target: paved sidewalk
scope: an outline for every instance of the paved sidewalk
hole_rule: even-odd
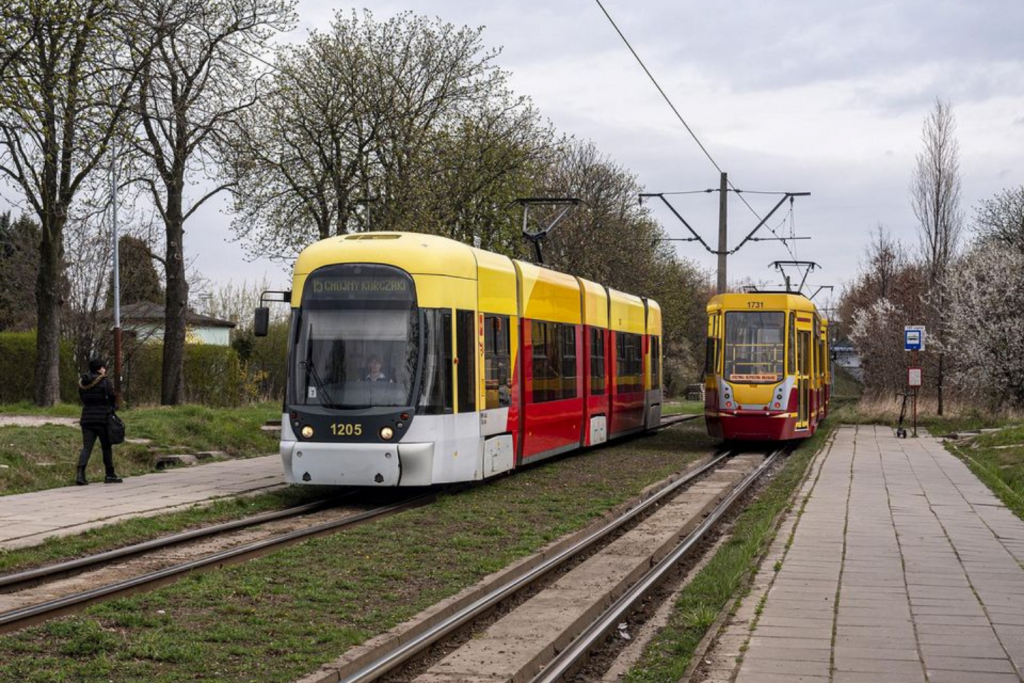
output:
[[[268,490],[284,485],[280,456],[276,455],[206,464],[194,467],[126,478],[122,484],[91,483],[87,486],[74,486],[0,497],[0,550],[37,544],[47,537],[77,534],[87,529],[138,516],[152,516],[222,497]]]
[[[1024,527],[971,472],[932,438],[897,440],[890,428],[840,427],[830,450],[819,458],[800,498],[808,497],[802,516],[790,515],[756,579],[754,593],[748,597],[711,654],[708,680],[742,683],[890,683],[1020,683],[1024,678]],[[758,618],[757,605],[768,591]],[[788,550],[789,530],[795,530]]]

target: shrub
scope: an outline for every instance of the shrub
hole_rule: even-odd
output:
[[[29,332],[0,332],[0,371],[4,380],[0,383],[0,403],[12,403],[33,400],[36,351],[36,331]],[[78,401],[77,386],[79,372],[74,363],[72,344],[63,340],[60,345],[60,390],[61,400],[65,402]]]
[[[245,376],[236,350],[225,346],[196,344],[186,346],[184,369],[184,400],[188,403],[225,407],[241,405],[248,397],[245,388]],[[124,370],[124,391],[125,401],[134,405],[155,404],[160,402],[163,345],[159,343],[147,343],[137,348],[126,360]]]

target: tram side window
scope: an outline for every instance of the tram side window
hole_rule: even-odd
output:
[[[590,328],[590,391],[591,395],[603,395],[605,391],[605,339],[604,330],[596,328]]]
[[[711,376],[716,374],[717,366],[718,349],[717,330],[717,325],[718,317],[716,315],[709,318],[708,333],[706,348],[705,375]]]
[[[616,371],[618,393],[629,393],[643,390],[642,372],[641,339],[639,335],[621,332],[616,332],[616,360],[617,364]]]
[[[451,413],[453,409],[453,393],[449,375],[452,367],[452,316],[449,310],[423,309],[423,330],[425,347],[422,385],[418,413],[423,414],[438,414]]]
[[[651,336],[651,365],[652,389],[657,390],[661,388],[661,372],[660,349],[660,338],[656,336]]]
[[[577,372],[576,329],[574,325],[564,325],[558,325],[562,357],[561,364],[563,372],[560,398],[564,399],[576,397]]]
[[[476,408],[476,351],[477,347],[475,322],[476,315],[473,311],[459,310],[456,313],[457,364],[456,368],[458,391],[458,412],[474,412]]]
[[[788,374],[792,375],[796,374],[796,345],[797,343],[795,321],[795,313],[789,313],[788,352]]]
[[[486,410],[509,406],[511,402],[510,333],[508,316],[487,315],[484,319],[485,341],[485,376]]]
[[[531,336],[533,373],[531,396],[533,402],[551,401],[576,397],[577,360],[575,326],[547,322],[531,321]]]

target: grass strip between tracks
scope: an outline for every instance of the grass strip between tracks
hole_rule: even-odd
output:
[[[637,665],[626,674],[624,683],[676,683],[685,672],[698,645],[721,611],[740,590],[744,590],[756,569],[755,563],[773,541],[776,533],[775,521],[778,513],[790,504],[792,494],[800,484],[811,460],[826,441],[830,428],[823,428],[790,455],[781,469],[748,507],[738,515],[730,537],[688,586],[680,593],[667,625],[647,646]]]
[[[440,498],[437,503],[327,537],[316,539],[242,565],[193,576],[163,589],[91,607],[82,613],[0,638],[0,679],[32,682],[69,681],[290,681],[343,654],[348,648],[386,630],[555,539],[583,527],[603,513],[708,452],[715,443],[703,433],[703,423],[695,421],[631,441],[548,462],[494,482]]]

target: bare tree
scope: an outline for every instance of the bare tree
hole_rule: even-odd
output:
[[[932,310],[933,336],[938,345],[937,364],[937,381],[938,415],[943,415],[944,350],[946,313],[944,309],[943,288],[950,264],[956,256],[963,229],[963,215],[960,203],[961,189],[959,146],[955,133],[955,118],[949,103],[936,98],[934,109],[926,116],[922,131],[923,148],[919,154],[911,185],[911,203],[919,224],[918,228],[929,284],[929,303]]]
[[[976,231],[982,240],[1004,245],[1024,253],[1024,186],[1004,190],[991,198],[982,200],[976,211],[975,225]]]
[[[216,186],[189,204],[187,189],[198,180],[212,175],[207,172],[217,137],[222,134],[232,116],[252,105],[259,96],[252,55],[263,51],[273,34],[292,25],[294,0],[133,0],[131,7],[137,25],[145,29],[131,47],[133,66],[141,72],[133,104],[141,132],[133,147],[144,163],[137,180],[148,190],[165,226],[165,252],[161,260],[165,270],[166,294],[161,403],[178,404],[183,398],[183,371],[189,291],[183,242],[185,222],[207,201],[231,183]]]
[[[130,70],[115,75],[109,67],[110,46],[133,30],[124,22],[116,4],[107,0],[11,0],[0,4],[0,25],[3,33],[0,52],[0,173],[17,187],[41,224],[39,272],[35,289],[38,315],[34,400],[39,405],[51,405],[59,399],[59,345],[64,297],[62,289],[65,226],[72,212],[74,199],[106,153],[122,119],[134,74]]]

